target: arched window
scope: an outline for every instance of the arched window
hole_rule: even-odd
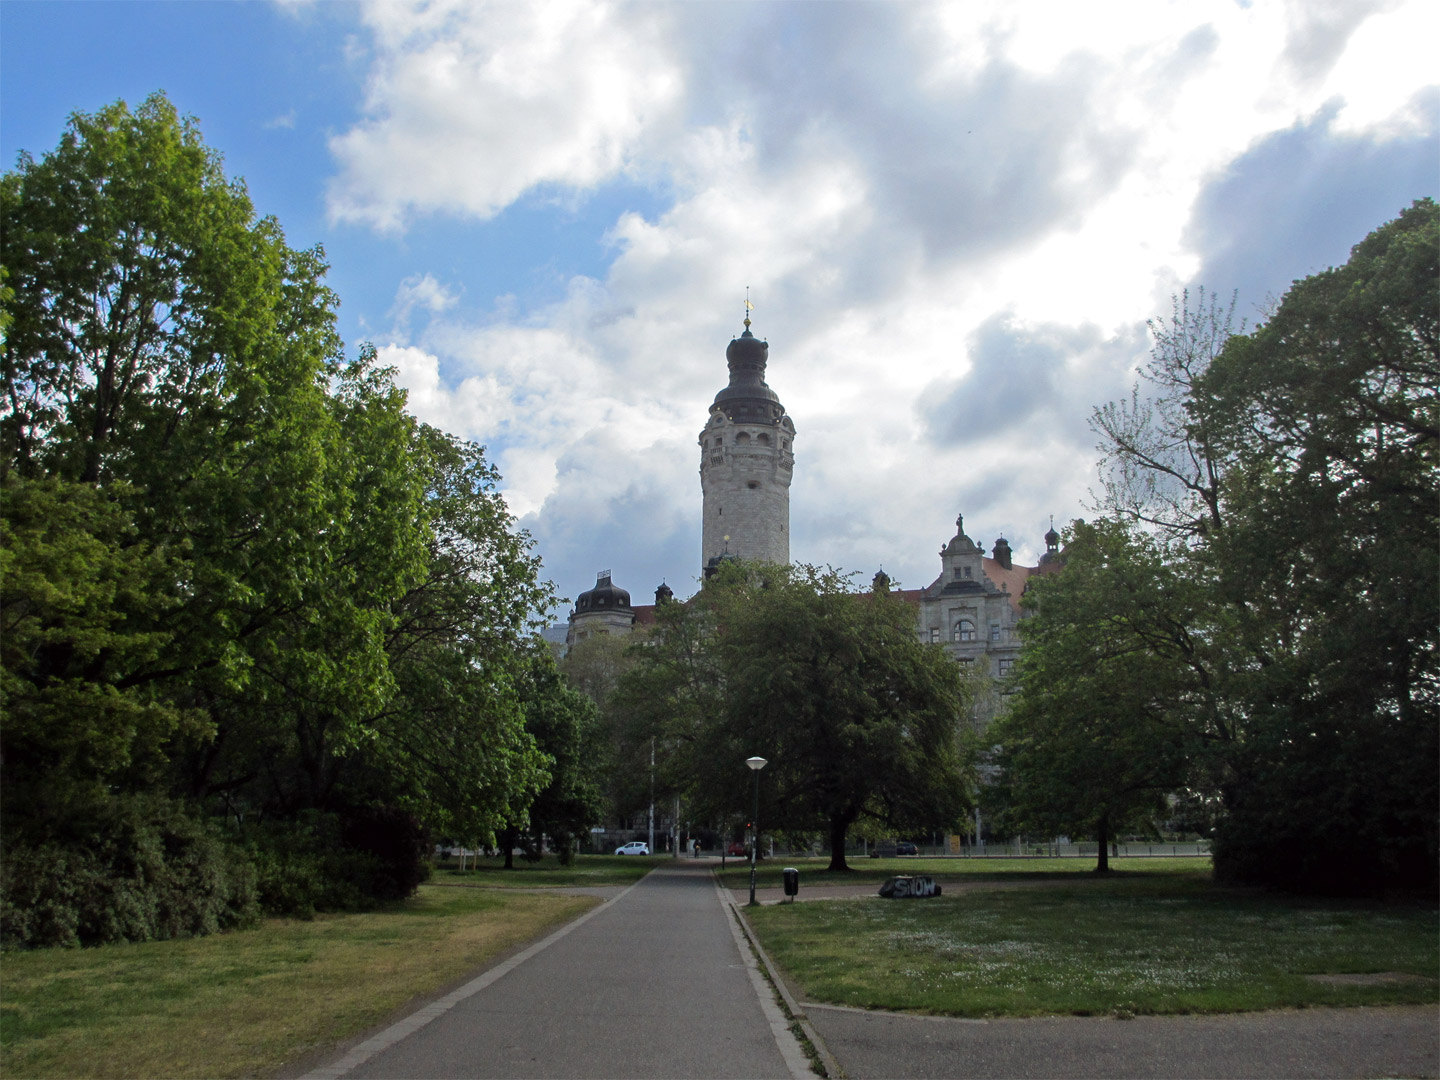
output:
[[[954,635],[953,640],[957,642],[972,642],[976,640],[975,625],[970,619],[960,619],[955,623],[953,631]]]
[[[756,436],[756,440],[757,444],[768,447],[771,443],[770,437],[767,433],[762,433]]]
[[[747,445],[750,441],[750,437],[748,433],[742,432],[737,435],[735,441],[737,445]]]

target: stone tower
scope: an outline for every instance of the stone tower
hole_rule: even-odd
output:
[[[769,344],[753,337],[748,316],[742,336],[731,341],[726,351],[730,383],[717,394],[700,437],[703,504],[702,567],[708,577],[724,556],[782,564],[789,564],[789,489],[792,477],[794,426],[776,395],[764,381]]]

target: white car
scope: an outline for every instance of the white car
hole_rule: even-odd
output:
[[[615,850],[615,855],[649,855],[650,851],[647,843],[639,841],[632,841],[620,847]]]

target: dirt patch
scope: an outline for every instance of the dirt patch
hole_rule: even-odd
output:
[[[1401,972],[1381,972],[1377,973],[1326,973],[1305,975],[1308,981],[1327,985],[1348,986],[1376,986],[1405,985],[1434,982],[1435,980],[1425,976]]]

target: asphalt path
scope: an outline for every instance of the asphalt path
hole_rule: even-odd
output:
[[[710,860],[683,861],[660,867],[629,889],[607,889],[601,906],[355,1046],[304,1079],[490,1077],[813,1077],[745,941],[730,905],[744,904],[744,893],[729,894],[712,880]],[[824,1060],[847,1078],[1272,1078],[1440,1077],[1440,1012],[1434,1006],[1296,1010],[1208,1016],[965,1020],[880,1013],[807,1002],[773,972]],[[849,887],[853,896],[873,887]]]
[[[1436,1077],[1440,1066],[1440,1016],[1434,1006],[1292,1010],[1239,1014],[1136,1018],[1132,1020],[1063,1017],[978,1021],[920,1017],[802,1004],[806,1016],[850,1079],[883,1078],[1126,1078],[1335,1078]]]
[[[664,1077],[668,1078],[811,1077],[807,1061],[741,937],[723,893],[714,882],[706,860],[659,867],[634,886],[502,964],[347,1051],[328,1066],[307,1074],[309,1078]]]

